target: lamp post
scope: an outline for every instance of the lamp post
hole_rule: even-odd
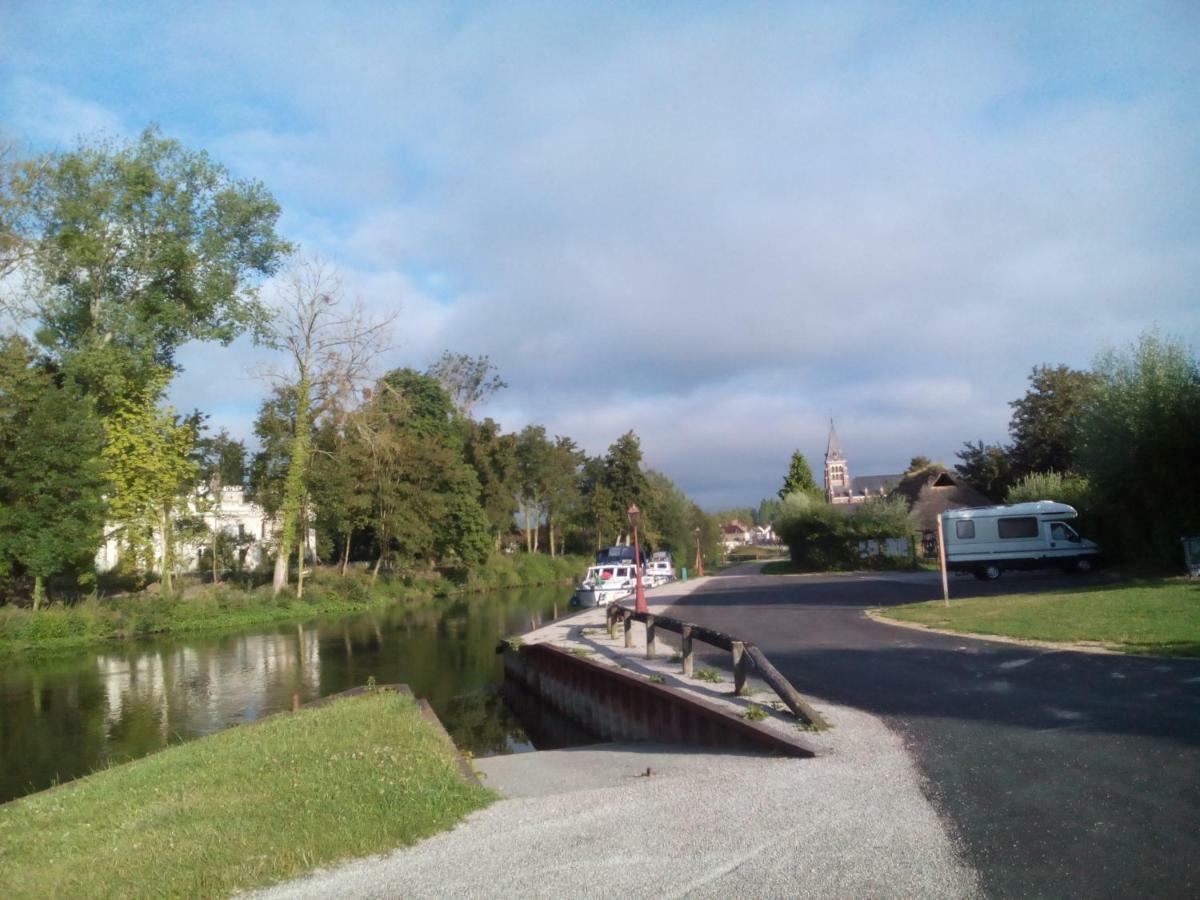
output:
[[[633,533],[635,556],[635,613],[647,613],[648,611],[642,579],[638,533],[638,526],[640,519],[640,511],[636,505],[631,505],[627,512]]]
[[[700,540],[701,532],[701,528],[697,527],[693,529],[696,540],[696,561],[695,568],[697,577],[703,577],[703,570],[701,548]]]

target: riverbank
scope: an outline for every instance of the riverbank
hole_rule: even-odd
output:
[[[50,605],[37,612],[18,607],[0,607],[0,656],[16,653],[68,651],[105,643],[164,635],[216,633],[330,615],[345,615],[399,602],[416,603],[491,590],[571,582],[586,570],[586,558],[520,554],[496,557],[483,568],[456,580],[435,576],[400,579],[382,578],[373,586],[366,572],[351,570],[344,578],[332,570],[319,570],[305,581],[304,597],[298,598],[291,589],[275,597],[268,584],[252,590],[223,585],[193,586],[180,597],[165,597],[149,591],[106,598],[91,598],[73,606]]]
[[[940,600],[879,610],[875,616],[942,631],[1068,645],[1080,648],[1094,647],[1118,652],[1167,656],[1200,657],[1200,583],[1185,579],[1158,579],[1136,584],[1078,589],[1039,594],[1013,595],[952,600],[949,606]]]
[[[422,714],[412,696],[381,690],[235,728],[0,806],[0,881],[8,898],[59,896],[218,896],[295,877],[322,865],[406,846],[445,829],[495,800],[495,794],[462,778],[453,746]]]

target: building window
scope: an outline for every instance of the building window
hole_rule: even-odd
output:
[[[1001,539],[1035,538],[1039,535],[1038,523],[1036,517],[1003,517],[998,520],[998,532]]]
[[[956,536],[960,539],[975,539],[975,523],[970,520],[958,520],[956,523]]]

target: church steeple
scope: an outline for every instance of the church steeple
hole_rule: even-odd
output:
[[[847,502],[850,495],[850,481],[846,459],[842,452],[840,442],[832,418],[830,419],[830,427],[825,456],[824,474],[826,501],[832,503]]]

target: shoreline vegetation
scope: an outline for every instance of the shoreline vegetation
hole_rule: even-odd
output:
[[[380,578],[373,586],[368,572],[352,568],[343,577],[332,568],[319,568],[306,578],[303,598],[288,590],[274,596],[270,582],[251,589],[232,584],[194,585],[172,597],[150,590],[104,598],[92,597],[70,606],[53,604],[36,611],[10,606],[0,607],[0,657],[13,654],[63,652],[109,643],[161,636],[223,632],[332,615],[347,615],[398,602],[421,603],[445,597],[552,584],[568,584],[586,569],[587,559],[575,556],[549,557],[540,553],[495,557],[484,566],[459,577],[446,577],[437,572],[403,578]]]
[[[82,896],[220,896],[289,879],[340,861],[389,851],[445,830],[496,799],[496,794],[461,777],[454,747],[422,715],[413,697],[382,689],[294,713],[282,714],[158,752],[0,806],[0,879],[7,897]]]
[[[1082,588],[1027,595],[1010,595],[952,600],[948,608],[941,599],[878,610],[879,617],[959,633],[1064,644],[1089,644],[1124,653],[1176,657],[1200,657],[1200,583],[1181,577],[1094,588]]]

